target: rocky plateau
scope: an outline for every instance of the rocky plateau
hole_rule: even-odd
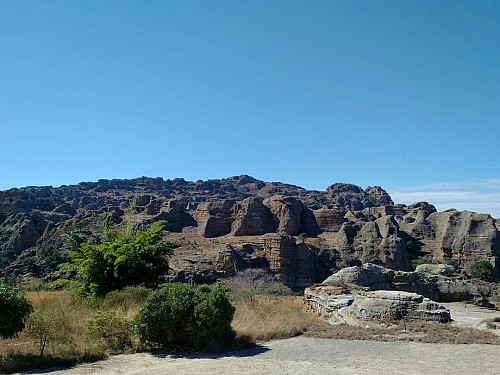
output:
[[[500,277],[500,248],[499,221],[486,214],[452,210],[437,212],[434,206],[424,201],[410,205],[395,204],[387,192],[378,186],[363,189],[355,185],[338,183],[329,186],[325,191],[307,190],[297,186],[276,182],[266,182],[244,175],[225,179],[191,182],[183,179],[141,178],[126,180],[102,180],[55,188],[50,186],[16,188],[0,192],[0,267],[14,281],[27,284],[31,280],[51,281],[59,277],[57,265],[68,257],[61,238],[63,234],[74,233],[83,241],[98,242],[104,227],[143,228],[158,220],[166,220],[169,238],[179,246],[171,260],[171,269],[165,280],[211,282],[246,268],[267,268],[292,289],[302,289],[325,279],[337,270],[369,263],[382,266],[393,272],[394,282],[406,276],[411,284],[412,259],[424,259],[429,263],[444,263],[452,260],[463,276],[474,262],[486,260],[492,264],[495,278]],[[438,291],[445,287],[436,285]]]

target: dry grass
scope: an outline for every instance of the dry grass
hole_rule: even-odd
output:
[[[117,315],[129,320],[138,312],[141,301],[149,292],[137,288],[112,295],[101,301],[95,301],[73,298],[68,291],[36,291],[26,292],[26,296],[33,303],[34,311],[30,318],[39,317],[62,317],[67,323],[56,329],[64,329],[65,340],[48,342],[44,353],[44,357],[40,359],[40,341],[28,334],[28,327],[14,339],[0,339],[0,373],[6,373],[45,367],[69,365],[101,359],[106,357],[109,350],[106,341],[87,337],[88,322],[95,317],[98,311],[116,312]],[[30,326],[29,319],[26,327]]]
[[[14,339],[0,340],[0,373],[6,373],[43,367],[67,365],[105,358],[106,347],[100,343],[85,341],[86,322],[94,315],[94,311],[88,307],[71,299],[67,291],[38,291],[26,293],[27,298],[32,302],[34,309],[32,317],[36,315],[53,316],[63,316],[70,324],[66,327],[64,333],[67,337],[64,343],[48,342],[45,352],[44,357],[40,357],[40,341],[29,335],[27,328]]]
[[[426,322],[422,323],[406,323],[406,327],[401,322],[372,322],[365,325],[355,326],[345,324],[333,326],[323,319],[313,314],[305,313],[301,297],[287,297],[273,298],[260,296],[252,303],[242,303],[237,306],[233,322],[233,327],[239,335],[250,337],[254,341],[265,341],[296,336],[303,334],[310,337],[355,340],[400,341],[413,341],[429,343],[468,344],[493,344],[500,345],[500,337],[491,332],[470,328],[463,328],[448,324]]]
[[[254,341],[265,341],[291,337],[303,334],[317,317],[304,313],[303,301],[301,297],[294,296],[280,297],[257,296],[252,302],[244,302],[237,305],[232,325],[239,336],[245,336],[249,337]]]

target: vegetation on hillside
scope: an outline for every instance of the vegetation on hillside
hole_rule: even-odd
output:
[[[161,276],[165,275],[169,269],[168,258],[173,252],[174,244],[161,238],[165,228],[165,221],[159,221],[154,223],[150,229],[145,231],[139,231],[134,235],[114,230],[107,232],[103,242],[99,244],[93,244],[83,243],[73,247],[73,251],[69,254],[70,262],[60,265],[64,269],[76,272],[81,283],[81,290],[86,294],[97,296],[102,296],[114,290],[118,290],[131,285],[142,285],[153,288],[157,286]]]

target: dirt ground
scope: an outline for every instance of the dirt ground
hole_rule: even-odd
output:
[[[262,374],[342,374],[386,374],[395,375],[438,374],[443,375],[470,374],[495,375],[499,374],[498,360],[500,356],[500,345],[467,345],[429,344],[413,342],[387,342],[336,340],[302,337],[272,341],[251,349],[221,354],[165,353],[143,353],[113,356],[106,360],[65,369],[53,369],[52,374],[65,375],[77,375],[98,374],[102,375],[121,374],[147,375],[164,374],[237,374],[241,375]],[[481,325],[481,320],[499,316],[500,312],[496,312],[461,303],[444,304],[451,309],[454,324],[477,327]],[[28,372],[31,373],[47,373],[47,370]]]

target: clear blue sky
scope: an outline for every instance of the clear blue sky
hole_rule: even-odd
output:
[[[0,0],[0,112],[1,148],[0,189],[30,185],[61,185],[107,178],[129,178],[141,176],[182,177],[192,180],[250,174],[259,179],[292,183],[321,190],[333,182],[350,182],[362,186],[381,185],[403,200],[418,199],[419,192],[453,186],[460,191],[483,193],[484,183],[488,187],[487,209],[500,211],[499,125],[500,113],[500,1],[207,1],[44,1]]]

